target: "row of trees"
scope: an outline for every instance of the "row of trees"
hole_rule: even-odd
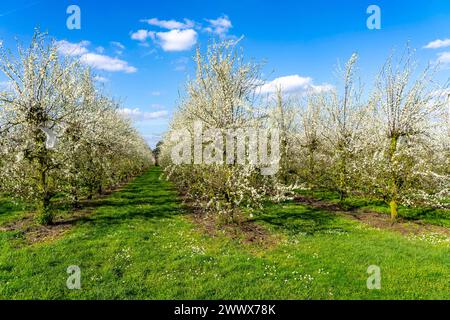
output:
[[[413,57],[413,53],[408,49],[403,56],[397,59],[389,57],[378,75],[371,93],[367,94],[359,87],[355,71],[357,56],[353,55],[342,72],[341,88],[326,92],[310,94],[301,108],[300,117],[303,121],[298,134],[293,135],[293,152],[295,167],[300,169],[300,177],[313,187],[322,187],[340,192],[341,200],[349,194],[355,194],[382,199],[390,205],[392,220],[397,218],[399,204],[411,206],[441,207],[448,204],[450,193],[450,133],[448,114],[448,90],[434,81],[436,68],[428,67],[419,72]],[[304,164],[305,145],[307,150],[308,163],[315,163],[307,168]]]
[[[51,208],[52,198],[69,198],[75,207],[81,197],[90,197],[116,185],[129,178],[140,173],[153,163],[153,157],[150,149],[133,127],[129,120],[123,118],[118,111],[118,103],[99,93],[90,70],[84,67],[76,60],[64,58],[58,55],[56,43],[37,31],[30,44],[27,48],[18,47],[18,54],[12,54],[1,46],[0,57],[0,68],[8,79],[8,88],[0,92],[0,191],[36,204],[38,221],[44,224],[52,223],[53,216]]]
[[[244,60],[241,53],[236,50],[231,42],[210,45],[204,56],[198,49],[195,58],[197,68],[196,77],[188,82],[186,89],[187,93],[172,121],[170,128],[160,148],[160,163],[164,168],[168,177],[179,187],[186,196],[206,211],[217,213],[224,219],[234,219],[242,207],[253,208],[260,207],[267,198],[283,198],[290,193],[274,176],[261,176],[261,168],[250,161],[244,163],[228,158],[230,152],[234,154],[238,153],[238,142],[250,138],[237,135],[226,141],[223,150],[224,164],[207,164],[198,159],[192,159],[192,164],[177,164],[173,162],[173,152],[176,142],[172,137],[178,132],[188,131],[194,141],[202,139],[201,154],[215,148],[215,139],[207,134],[208,130],[219,131],[223,137],[243,129],[273,128],[274,124],[268,114],[254,107],[259,103],[255,91],[260,84],[260,69],[258,65]],[[198,137],[194,131],[196,121],[201,123],[206,136]],[[253,158],[247,147],[244,158]]]
[[[399,204],[411,205],[444,206],[448,201],[450,194],[450,145],[447,108],[448,100],[446,86],[439,86],[434,81],[435,69],[428,67],[420,73],[409,50],[400,58],[390,57],[381,69],[371,93],[364,91],[357,74],[358,55],[354,54],[339,72],[339,85],[329,90],[312,89],[300,97],[284,96],[281,90],[269,96],[258,94],[261,87],[260,65],[245,61],[240,51],[230,42],[211,45],[204,55],[198,50],[195,59],[197,66],[196,77],[187,84],[187,93],[183,100],[160,149],[160,161],[168,176],[188,196],[205,209],[231,218],[244,206],[257,207],[267,199],[281,200],[290,197],[299,185],[309,188],[324,188],[339,192],[342,200],[350,194],[374,197],[385,200],[390,206],[393,220],[397,218]],[[191,129],[195,121],[201,121],[205,128],[220,128],[224,134],[230,129],[243,128],[277,128],[280,133],[280,169],[273,177],[261,176],[260,169],[251,163],[194,164],[175,164],[171,158],[174,146],[173,133],[187,128],[195,141],[194,133]],[[203,142],[203,148],[207,150],[214,141]]]

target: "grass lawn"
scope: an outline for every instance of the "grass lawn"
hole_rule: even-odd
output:
[[[412,238],[390,231],[375,229],[353,220],[292,202],[270,206],[255,217],[256,222],[266,227],[277,242],[267,243],[242,243],[224,234],[210,237],[194,224],[183,208],[170,184],[159,179],[160,170],[156,168],[134,180],[121,190],[90,204],[93,213],[83,218],[57,238],[29,245],[25,240],[23,231],[0,231],[0,299],[450,299],[450,243],[426,238]],[[21,217],[24,212],[5,200],[0,200],[0,226]],[[371,264],[381,267],[382,290],[367,290],[367,269]],[[81,290],[70,290],[66,288],[67,268],[72,265],[81,267]]]

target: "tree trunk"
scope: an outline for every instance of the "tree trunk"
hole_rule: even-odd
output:
[[[50,209],[50,203],[51,195],[49,191],[47,177],[48,168],[47,161],[47,152],[45,144],[46,139],[42,132],[38,132],[36,136],[36,144],[38,145],[36,163],[37,161],[37,188],[39,196],[37,206],[37,219],[38,223],[45,225],[50,225],[53,221],[53,215]]]
[[[345,199],[346,195],[346,161],[347,163],[345,155],[343,155],[340,161],[339,176],[339,192],[340,202],[341,202]]]
[[[397,200],[393,198],[390,203],[391,218],[392,222],[395,222],[397,220],[398,214],[398,205]]]
[[[50,225],[53,221],[53,215],[50,209],[50,201],[51,197],[47,189],[47,183],[46,170],[41,167],[39,173],[38,188],[40,195],[38,202],[37,213],[37,217],[38,223],[45,225]]]
[[[317,181],[315,173],[315,156],[314,158],[315,152],[314,147],[310,147],[309,150],[309,155],[308,159],[309,163],[309,184],[314,187],[317,185]]]
[[[390,207],[391,219],[393,223],[397,220],[398,214],[398,179],[395,171],[391,166],[391,172],[390,191],[391,195],[390,204],[389,202]],[[391,139],[390,151],[389,155],[390,165],[392,166],[394,156],[396,151],[397,151],[398,139],[395,135]]]

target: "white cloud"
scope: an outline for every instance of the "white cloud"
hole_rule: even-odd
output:
[[[285,92],[293,92],[306,89],[312,82],[312,78],[308,77],[302,77],[298,75],[291,75],[277,78],[267,83],[263,84],[260,88],[260,92],[263,94],[268,93],[272,93],[276,92],[279,88]]]
[[[450,46],[450,39],[446,39],[442,40],[440,39],[438,39],[429,43],[425,46],[422,48],[431,49],[436,49],[448,47]]]
[[[115,49],[114,53],[115,52],[118,55],[122,55],[124,50],[127,48],[121,43],[116,41],[111,41],[110,43]]]
[[[11,91],[15,90],[14,89],[13,83],[10,81],[0,81],[0,90]]]
[[[95,76],[94,79],[95,81],[103,83],[109,82],[109,79],[106,78],[101,76]]]
[[[139,108],[132,109],[126,108],[122,108],[124,109],[118,109],[118,113],[122,115],[127,118],[129,118],[135,121],[139,122],[158,119],[168,116],[168,111],[164,110],[152,112],[145,112],[139,109]]]
[[[310,90],[311,90],[316,93],[320,93],[333,91],[335,88],[335,86],[328,84],[324,84],[320,85],[311,85]]]
[[[97,53],[101,53],[100,54],[104,53],[105,49],[104,47],[100,46],[95,49]]]
[[[153,96],[160,96],[161,94],[161,92],[159,91],[152,91],[151,94]]]
[[[158,109],[163,110],[164,108],[164,106],[160,104],[154,103],[156,104],[152,104],[151,107],[151,108],[156,109]]]
[[[116,41],[112,41],[111,44],[112,45],[117,48],[121,50],[124,50],[125,48],[125,46],[121,43]]]
[[[58,51],[61,55],[72,56],[79,56],[80,62],[89,66],[96,69],[103,70],[111,72],[118,72],[133,73],[138,70],[134,67],[129,65],[126,61],[97,53],[93,53],[89,51],[87,47],[91,43],[88,41],[84,41],[77,43],[71,43],[65,40],[57,41]],[[98,52],[103,52],[102,47],[97,47],[96,50]]]
[[[180,22],[175,20],[160,20],[156,18],[151,18],[153,19],[144,19],[140,21],[145,22],[151,25],[170,30],[177,29],[190,29],[194,27],[195,26],[195,22],[188,19],[184,19],[184,22]]]
[[[183,51],[191,49],[197,42],[198,35],[197,31],[199,30],[217,35],[221,38],[226,38],[229,30],[233,27],[230,19],[225,14],[215,19],[205,19],[208,25],[204,27],[200,24],[192,20],[187,19],[183,19],[183,22],[175,20],[161,20],[157,18],[145,19],[140,20],[140,21],[156,27],[169,30],[170,31],[160,31],[158,32],[145,29],[141,29],[135,32],[131,33],[131,39],[139,41],[141,46],[149,46],[149,42],[146,41],[150,39],[165,51]]]
[[[121,60],[120,59],[94,53],[86,53],[80,57],[80,61],[85,64],[97,69],[112,72],[119,72],[119,71],[127,73],[133,73],[138,70],[134,67],[129,65],[128,62]]]
[[[187,67],[189,62],[189,58],[187,57],[181,57],[171,62],[171,64],[175,66],[174,70],[176,71],[180,71],[182,72],[187,70]]]
[[[164,51],[182,51],[191,49],[195,45],[197,41],[197,32],[192,29],[181,30],[175,29],[167,32],[160,32],[156,33],[157,38],[159,43]]]
[[[148,38],[153,39],[154,39],[155,35],[155,32],[142,29],[139,30],[131,34],[131,39],[136,40],[143,42],[147,40]]]
[[[58,52],[64,55],[69,56],[80,56],[84,54],[89,52],[89,51],[86,47],[90,45],[90,41],[82,41],[78,43],[71,43],[65,40],[61,40],[63,41],[57,41],[56,43]]]
[[[446,51],[448,52],[443,52],[438,54],[438,56],[437,63],[441,64],[446,65],[450,64],[450,52]]]
[[[205,28],[205,31],[218,35],[222,37],[226,35],[228,32],[231,27],[232,29],[232,24],[228,16],[224,15],[216,19],[206,19],[207,22],[209,22],[209,26]]]
[[[163,136],[160,134],[144,134],[143,137],[153,150],[153,148],[155,148],[157,143],[163,139]]]
[[[277,89],[281,89],[285,94],[298,94],[305,93],[309,91],[320,92],[329,91],[333,89],[334,87],[328,84],[318,85],[314,85],[312,77],[304,77],[297,75],[290,75],[288,76],[280,77],[273,80],[269,82],[265,83],[259,87],[258,93],[263,94],[271,94],[276,93]]]
[[[431,91],[431,96],[435,97],[437,99],[445,99],[447,102],[450,95],[450,88],[445,88],[447,89],[439,89],[432,92]],[[450,112],[450,109],[449,110]]]

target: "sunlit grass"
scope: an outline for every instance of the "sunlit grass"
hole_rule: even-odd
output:
[[[354,221],[326,212],[291,203],[270,206],[255,216],[255,220],[277,236],[278,242],[270,245],[243,244],[220,233],[215,237],[208,236],[193,224],[169,183],[159,179],[160,171],[156,168],[130,183],[126,188],[107,197],[93,201],[90,205],[94,212],[76,223],[69,232],[54,240],[32,245],[25,244],[22,233],[0,231],[0,298],[7,299],[246,299],[423,299],[450,298],[449,284],[450,278],[450,249],[447,243],[433,244],[420,239],[409,239],[397,233],[374,229]],[[380,266],[382,274],[382,290],[368,290],[366,286],[367,269],[371,264]],[[82,271],[81,290],[70,290],[66,288],[67,268],[71,265],[78,265]],[[20,211],[11,210],[3,200],[0,219],[12,219],[21,215]]]

